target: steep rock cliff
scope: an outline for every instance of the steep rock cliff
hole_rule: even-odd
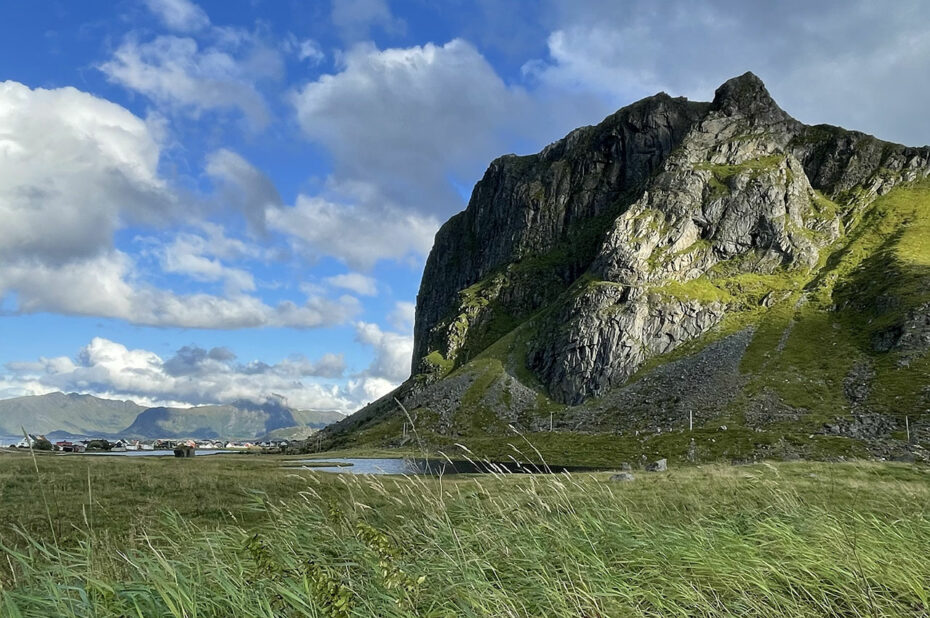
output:
[[[530,347],[528,364],[555,399],[574,405],[628,379],[647,359],[707,332],[727,314],[725,302],[675,293],[691,281],[726,270],[729,278],[748,273],[807,272],[873,197],[926,173],[928,152],[888,144],[867,136],[827,127],[806,127],[780,110],[756,75],[747,74],[726,82],[709,105],[657,95],[620,111],[595,127],[582,128],[531,157],[504,157],[494,162],[476,188],[467,209],[441,228],[429,258],[418,298],[413,372],[441,373],[460,366],[542,307],[555,303],[583,275],[591,280],[560,301]]]
[[[707,105],[659,94],[621,110],[596,126],[580,128],[536,155],[520,157],[509,155],[495,160],[476,187],[466,210],[449,220],[437,233],[435,247],[428,258],[418,297],[413,372],[424,370],[423,359],[433,352],[456,367],[465,362],[519,321],[559,295],[589,267],[608,222],[642,192],[644,184],[707,109]]]

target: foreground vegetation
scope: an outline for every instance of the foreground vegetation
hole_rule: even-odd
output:
[[[0,500],[4,504],[0,536],[5,556],[0,567],[0,614],[7,616],[793,616],[926,616],[930,605],[930,476],[924,467],[902,464],[854,463],[691,467],[653,474],[638,473],[635,482],[610,482],[607,473],[541,476],[496,475],[435,478],[358,477],[283,469],[281,458],[235,457],[192,460],[39,456],[0,455]]]

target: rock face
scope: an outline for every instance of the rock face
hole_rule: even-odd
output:
[[[930,148],[909,148],[836,127],[803,125],[777,106],[758,77],[748,73],[723,83],[709,104],[658,94],[618,111],[596,126],[583,127],[534,155],[499,157],[477,184],[467,208],[441,227],[425,268],[416,310],[413,376],[396,391],[322,432],[329,445],[398,444],[410,419],[432,443],[457,445],[464,437],[501,438],[514,430],[557,441],[559,431],[599,435],[602,443],[630,455],[749,460],[769,456],[856,456],[863,453],[836,445],[840,436],[885,457],[905,446],[899,435],[927,436],[930,425],[930,242]],[[489,440],[485,450],[506,458],[509,446]],[[401,416],[395,398],[410,412]]]
[[[712,103],[694,103],[660,94],[621,110],[596,126],[579,129],[533,156],[497,159],[476,187],[467,209],[447,222],[438,233],[424,273],[417,304],[413,372],[437,377],[469,360],[530,316],[544,309],[546,314],[529,346],[526,364],[556,401],[575,405],[625,382],[648,360],[705,334],[725,318],[733,303],[715,292],[701,294],[705,277],[726,271],[731,280],[745,275],[808,272],[869,202],[896,185],[927,175],[928,151],[897,146],[842,129],[804,126],[779,108],[758,78],[749,72],[720,86]]]
[[[580,128],[536,155],[521,157],[510,155],[494,161],[475,188],[467,209],[447,222],[438,233],[426,266],[418,296],[413,372],[420,371],[423,357],[438,351],[444,359],[460,365],[482,349],[490,322],[524,318],[566,290],[591,264],[607,223],[640,193],[649,178],[705,112],[708,104],[694,103],[660,94],[621,110],[595,127]]]

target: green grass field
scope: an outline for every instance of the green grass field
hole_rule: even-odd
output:
[[[930,598],[930,468],[886,463],[788,463],[680,468],[664,473],[637,472],[634,483],[608,482],[608,473],[542,476],[494,475],[437,478],[359,477],[283,469],[280,457],[236,456],[191,459],[105,458],[0,453],[0,616],[22,616],[845,616],[928,616]]]

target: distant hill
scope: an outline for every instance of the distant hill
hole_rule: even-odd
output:
[[[263,440],[272,440],[276,439],[293,440],[306,440],[319,431],[311,427],[301,426],[295,426],[276,429],[270,432],[261,438]]]
[[[24,426],[30,433],[45,434],[55,431],[61,431],[76,435],[117,433],[129,426],[145,408],[131,401],[112,400],[74,393],[67,394],[56,392],[44,395],[20,397],[12,399],[0,400],[0,434],[20,435]]]
[[[327,425],[337,422],[345,418],[344,414],[334,411],[294,410],[293,415],[299,424],[291,427],[280,427],[269,432],[262,438],[271,439],[305,440]]]
[[[297,422],[297,426],[306,426],[316,429],[320,429],[332,423],[337,422],[345,417],[342,413],[332,410],[292,410],[293,417]]]
[[[118,401],[73,393],[68,394],[60,393],[0,400],[0,434],[19,435],[24,427],[31,433],[112,436],[139,438],[163,438],[182,437],[205,438],[258,438],[284,428],[320,428],[342,419],[343,415],[333,411],[292,410],[276,401],[261,403],[241,401],[223,405],[208,405],[189,408],[145,408],[130,401]]]
[[[239,401],[232,404],[200,406],[186,409],[161,407],[148,409],[141,413],[123,433],[131,437],[148,437],[247,438],[260,437],[277,428],[298,425],[291,410],[276,402],[268,402],[261,404],[245,401]]]

